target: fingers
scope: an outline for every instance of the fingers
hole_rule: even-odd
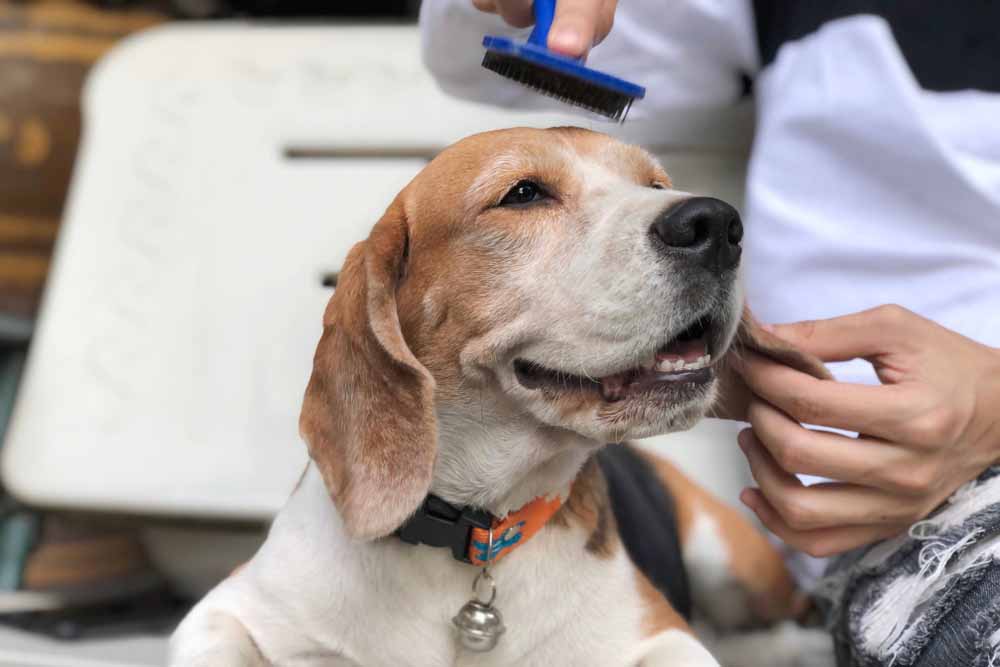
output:
[[[920,404],[909,399],[911,388],[904,385],[887,385],[873,386],[822,380],[769,360],[755,353],[747,353],[733,363],[754,393],[800,422],[859,432],[886,439],[894,439],[909,420],[919,416]]]
[[[850,483],[874,487],[904,495],[921,495],[925,490],[920,484],[922,477],[913,473],[922,465],[919,457],[903,447],[867,437],[853,438],[839,434],[807,429],[781,411],[758,399],[751,401],[746,417],[753,427],[752,437],[763,446],[780,467],[788,473],[813,475]]]
[[[786,543],[795,548],[816,557],[828,557],[887,538],[897,535],[907,529],[907,524],[885,525],[841,526],[833,528],[813,530],[799,530],[790,526],[757,489],[745,489],[740,496],[740,500],[753,511],[763,524]]]
[[[856,358],[869,359],[888,352],[887,345],[897,345],[908,337],[897,335],[903,332],[912,333],[913,328],[928,321],[901,307],[893,305],[886,305],[868,310],[830,319],[807,321],[768,327],[774,334],[803,350],[811,353],[825,361],[844,361]]]
[[[575,58],[585,56],[589,49],[604,39],[611,29],[618,0],[559,0],[555,9],[555,14],[548,38],[548,48]],[[499,14],[508,25],[520,28],[528,27],[534,23],[533,4],[531,0],[472,0],[474,6],[481,11]]]
[[[879,489],[844,483],[824,483],[806,487],[794,476],[781,468],[750,431],[744,431],[739,438],[740,444],[747,457],[754,478],[758,483],[760,491],[785,524],[798,531],[841,526],[868,525],[891,525],[908,524],[920,519],[924,513],[923,502],[905,499]]]
[[[532,9],[532,0],[473,0],[473,5],[481,11],[499,14],[505,22],[514,27],[523,28],[530,26],[535,22]]]
[[[548,39],[548,48],[573,57],[583,57],[592,46],[600,42],[608,33],[612,26],[616,2],[609,0],[560,0],[556,5],[555,15]]]

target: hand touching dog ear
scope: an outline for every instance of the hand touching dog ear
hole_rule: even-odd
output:
[[[721,367],[719,397],[709,416],[740,421],[748,421],[748,411],[753,394],[740,372],[746,366],[739,362],[755,354],[820,380],[830,379],[831,375],[819,358],[776,335],[770,327],[766,327],[757,322],[749,308],[744,308],[741,322],[731,349],[724,358]]]
[[[897,534],[929,514],[958,488],[1000,460],[1000,351],[973,341],[898,306],[885,306],[843,317],[774,327],[774,333],[787,344],[829,362],[863,358],[872,364],[882,384],[874,386],[823,381],[756,354],[738,355],[733,365],[755,395],[744,409],[752,427],[739,437],[760,489],[746,489],[741,497],[766,526],[792,546],[818,556],[834,554]],[[861,433],[857,438],[803,428],[800,422]],[[810,474],[839,481],[805,487],[794,474]]]

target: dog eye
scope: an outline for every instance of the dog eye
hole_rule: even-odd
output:
[[[650,185],[651,188],[659,190],[664,190],[666,189],[666,185],[662,183],[658,182],[652,182]]]
[[[537,184],[529,180],[521,180],[508,191],[500,202],[498,206],[516,206],[529,204],[544,199],[549,195]]]

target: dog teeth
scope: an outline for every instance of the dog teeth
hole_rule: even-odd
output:
[[[657,363],[656,370],[662,372],[672,372],[676,370],[680,370],[684,364],[683,360],[662,360]]]
[[[662,360],[657,363],[656,370],[660,372],[668,372],[689,371],[701,369],[710,365],[711,361],[711,355],[702,355],[696,361],[686,362],[682,359],[668,360]]]

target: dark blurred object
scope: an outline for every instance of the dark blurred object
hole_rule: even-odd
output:
[[[0,623],[13,613],[34,613],[108,604],[161,589],[165,583],[152,566],[138,536],[138,525],[133,521],[107,516],[98,517],[72,513],[31,511],[7,496],[0,507]]]
[[[94,639],[105,637],[119,637],[132,634],[165,634],[171,631],[190,608],[191,603],[174,595],[164,588],[154,590],[100,605],[86,605],[55,610],[0,615],[0,623],[63,640]]]
[[[6,328],[24,328],[16,320],[28,321],[34,316],[48,267],[49,259],[59,224],[80,130],[79,101],[82,82],[91,65],[123,36],[162,21],[166,15],[139,8],[104,11],[84,3],[66,1],[0,2],[0,317]]]

